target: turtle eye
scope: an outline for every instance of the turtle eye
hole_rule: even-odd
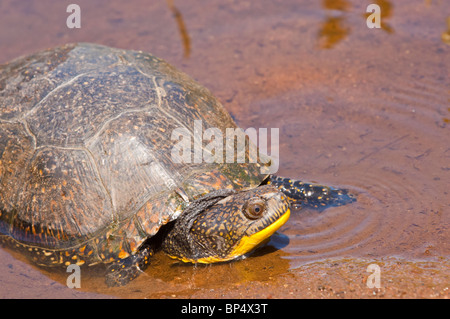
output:
[[[266,206],[264,200],[263,200],[259,198],[255,199],[252,199],[248,201],[246,206],[244,208],[244,213],[248,218],[252,219],[256,219],[260,218],[263,214],[266,208]]]

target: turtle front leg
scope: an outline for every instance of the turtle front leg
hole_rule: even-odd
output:
[[[106,277],[105,279],[106,283],[109,287],[118,286],[123,286],[127,284],[131,281],[138,277],[142,271],[146,269],[149,263],[152,252],[151,248],[143,248],[134,255],[121,259],[116,260],[112,264],[107,267]]]
[[[266,183],[276,187],[285,194],[293,205],[299,205],[303,207],[308,207],[322,210],[328,207],[345,205],[355,201],[357,199],[345,189],[338,189],[318,184],[306,183],[301,181],[272,175]]]

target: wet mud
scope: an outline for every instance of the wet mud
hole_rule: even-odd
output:
[[[1,1],[0,6],[0,63],[42,49],[70,42],[93,42],[121,48],[147,51],[166,60],[190,75],[213,92],[242,128],[279,128],[279,175],[348,188],[357,195],[357,203],[320,212],[307,209],[293,211],[290,219],[272,238],[269,244],[243,260],[216,265],[200,266],[179,263],[159,253],[155,256],[151,266],[135,281],[123,288],[108,288],[104,283],[101,267],[82,271],[81,289],[69,289],[66,285],[68,272],[35,267],[13,251],[0,249],[0,298],[335,298],[448,298],[450,293],[450,47],[448,39],[450,2],[429,0],[399,1],[374,0],[382,12],[381,29],[369,29],[366,24],[366,4],[356,1],[183,1],[77,1],[81,9],[81,29],[67,29],[66,22],[68,1]],[[378,266],[380,287],[370,287],[373,272],[367,270],[370,264]]]

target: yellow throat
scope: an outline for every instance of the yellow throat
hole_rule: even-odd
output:
[[[251,251],[266,240],[285,223],[289,219],[290,215],[290,209],[286,209],[288,210],[277,220],[267,227],[256,233],[249,236],[244,236],[231,252],[229,255],[224,258],[222,258],[215,256],[201,258],[197,260],[190,259],[185,257],[181,258],[173,256],[170,256],[171,258],[178,259],[184,262],[201,263],[211,263],[228,261],[234,259],[247,253]]]
[[[250,236],[243,237],[236,247],[233,250],[227,259],[230,260],[247,253],[251,251],[271,236],[276,231],[283,225],[284,225],[290,216],[290,210],[288,209],[280,218],[270,225],[262,230]]]

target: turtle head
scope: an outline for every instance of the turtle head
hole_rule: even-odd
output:
[[[163,250],[172,257],[186,262],[203,263],[209,263],[227,261],[245,255],[267,240],[270,236],[286,222],[290,214],[288,201],[285,195],[272,186],[261,186],[252,190],[237,192],[230,190],[224,190],[219,193],[215,192],[207,195],[191,204],[177,220],[163,242]]]

